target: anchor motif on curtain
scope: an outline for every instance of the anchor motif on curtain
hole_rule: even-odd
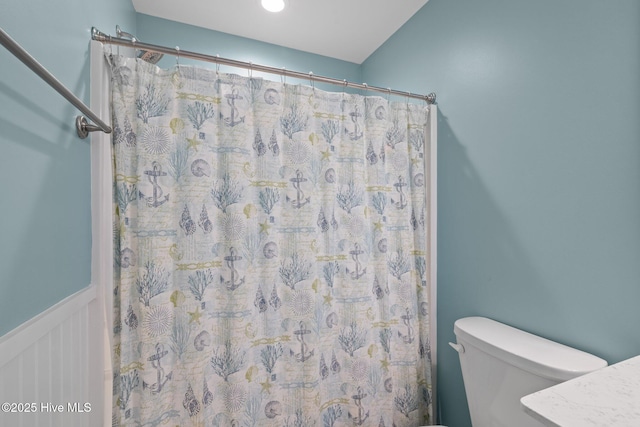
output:
[[[233,291],[243,284],[245,281],[245,277],[238,279],[239,274],[235,266],[236,262],[243,259],[241,256],[236,255],[236,250],[233,246],[229,250],[230,255],[223,257],[230,271],[230,279],[225,281],[224,277],[220,275],[220,280],[226,287],[229,291]]]
[[[359,110],[358,106],[356,106],[353,112],[349,113],[350,118],[353,123],[354,128],[352,132],[346,130],[349,136],[352,141],[355,141],[362,138],[364,134],[359,124],[358,120],[362,115]]]
[[[357,394],[352,396],[354,402],[358,409],[358,413],[354,416],[349,410],[348,417],[352,420],[353,424],[358,426],[363,425],[369,416],[369,411],[365,411],[365,410],[362,404],[362,400],[368,396],[367,394],[362,391],[361,387],[357,387]]]
[[[156,369],[157,375],[157,379],[156,383],[149,384],[143,381],[143,389],[149,388],[152,394],[157,394],[161,392],[164,386],[172,377],[172,372],[165,376],[164,369],[161,364],[161,359],[167,355],[169,351],[164,350],[164,346],[158,342],[155,347],[156,353],[146,359],[151,362],[152,367]]]
[[[410,312],[408,307],[406,310],[406,314],[401,316],[404,324],[407,328],[407,332],[406,335],[398,331],[398,336],[402,339],[405,344],[411,344],[414,340],[414,330],[411,324],[411,320],[414,316]]]
[[[145,170],[144,172],[147,177],[153,188],[152,196],[147,197],[142,191],[139,191],[140,198],[146,200],[147,205],[150,207],[158,207],[160,206],[169,200],[169,194],[165,195],[163,199],[161,199],[163,195],[163,191],[158,182],[158,177],[165,176],[168,174],[162,171],[162,168],[159,162],[155,161],[152,164],[152,170]]]
[[[405,194],[403,188],[408,185],[404,178],[401,176],[398,177],[398,182],[394,183],[394,186],[399,194],[400,199],[396,202],[392,197],[391,201],[396,207],[398,209],[404,209],[408,204],[406,195]]]
[[[292,206],[297,209],[300,209],[311,201],[310,197],[305,198],[304,193],[301,188],[301,183],[308,181],[300,170],[296,170],[296,176],[289,180],[296,191],[296,197],[293,201],[289,196],[286,197],[287,201],[291,201]]]
[[[351,271],[346,267],[346,273],[351,275],[349,276],[354,280],[356,280],[363,276],[366,272],[366,267],[362,269],[362,265],[359,259],[359,256],[364,253],[359,244],[355,242],[354,249],[349,252],[352,258],[355,263],[355,271]]]
[[[236,105],[236,100],[241,100],[245,98],[243,96],[239,95],[238,91],[235,87],[231,93],[225,95],[228,104],[231,108],[230,117],[224,117],[224,122],[229,126],[233,127],[241,123],[244,123],[245,118],[244,116],[240,117],[240,113]]]
[[[294,331],[297,339],[300,344],[300,352],[296,353],[292,350],[290,350],[290,354],[295,357],[298,362],[304,362],[309,359],[314,355],[314,349],[309,352],[307,351],[308,347],[304,340],[304,335],[311,333],[311,330],[305,329],[303,321],[299,323],[299,329]]]

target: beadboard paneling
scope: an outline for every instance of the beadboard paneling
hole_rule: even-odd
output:
[[[96,287],[90,286],[69,297],[23,324],[0,338],[0,403],[17,404],[14,412],[0,412],[0,426],[54,426],[67,427],[100,425],[102,414],[102,400],[94,401],[103,391],[102,376],[101,358],[95,356],[99,349],[94,345],[96,336],[102,334],[99,319],[92,319],[100,311],[97,306]],[[23,405],[29,406],[30,412],[25,412]],[[61,411],[57,405],[62,405]],[[84,406],[89,403],[90,408]]]

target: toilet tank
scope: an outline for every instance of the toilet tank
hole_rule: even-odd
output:
[[[483,317],[468,317],[456,321],[454,327],[458,346],[452,345],[458,350],[465,388],[473,427],[538,427],[543,426],[523,411],[520,402],[521,397],[565,381],[607,366],[606,361],[590,354],[543,338]]]

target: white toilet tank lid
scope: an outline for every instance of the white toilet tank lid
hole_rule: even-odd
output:
[[[454,325],[454,332],[459,341],[463,344],[467,343],[489,354],[530,373],[554,380],[565,381],[607,366],[606,361],[593,355],[526,332],[484,317],[468,317],[457,320]]]

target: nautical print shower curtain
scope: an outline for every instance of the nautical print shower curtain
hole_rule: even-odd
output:
[[[385,98],[326,92],[318,89],[182,66],[166,70],[140,60],[110,55],[112,86],[115,237],[113,425],[129,426],[227,426],[250,427],[413,426],[429,422],[432,413],[429,326],[429,292],[426,230],[430,215],[426,208],[425,169],[427,106],[405,102],[391,103]]]

